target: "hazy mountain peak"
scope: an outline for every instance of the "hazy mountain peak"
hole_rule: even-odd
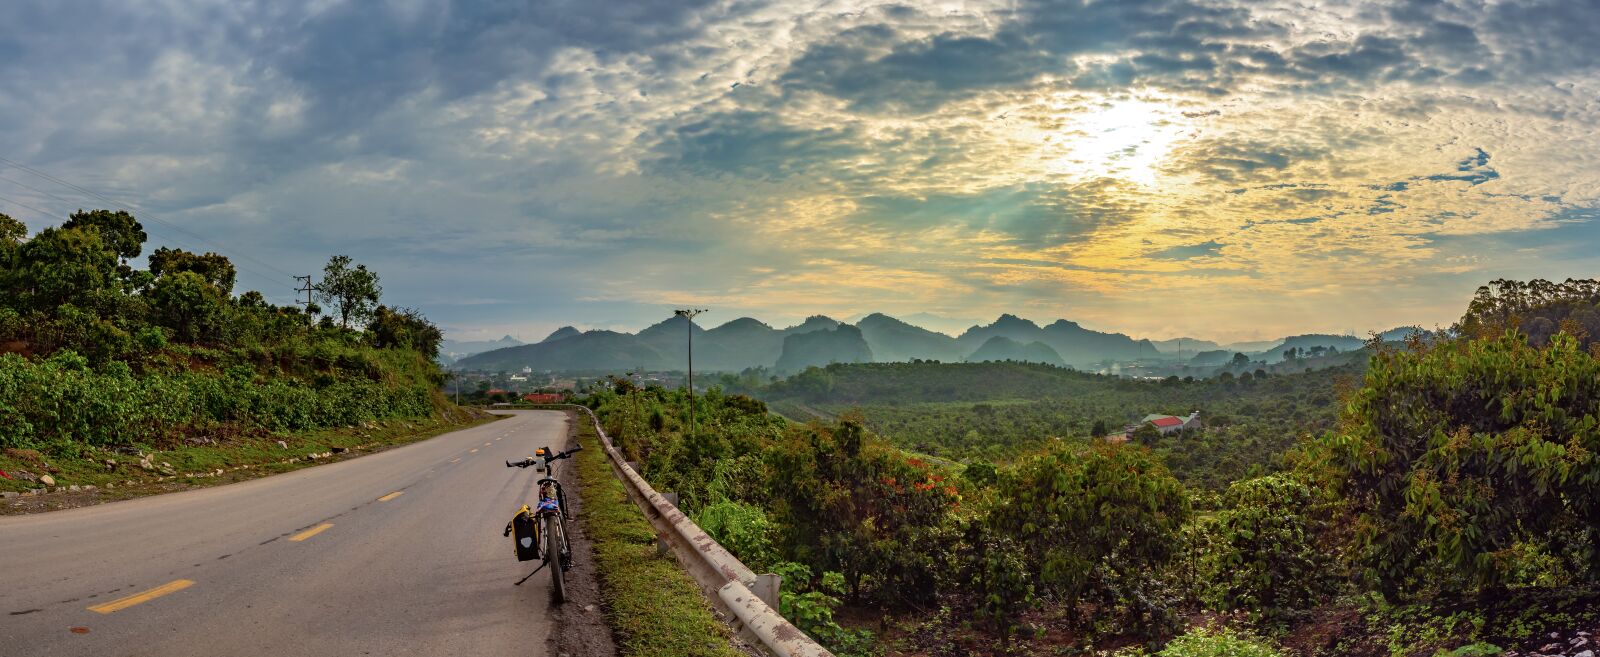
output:
[[[729,321],[710,330],[710,331],[723,332],[734,330],[773,330],[771,326],[754,318],[748,317],[742,317]]]
[[[563,326],[550,334],[540,343],[547,343],[572,337],[577,336],[582,334],[578,330],[571,326]],[[500,342],[515,342],[509,335],[500,340]]]

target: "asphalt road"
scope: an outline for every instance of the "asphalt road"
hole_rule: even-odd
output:
[[[453,655],[544,655],[549,631],[550,586],[544,571],[519,587],[511,584],[538,564],[517,562],[502,529],[521,502],[533,495],[534,470],[504,467],[544,444],[561,449],[566,440],[566,417],[560,412],[534,411],[373,455],[236,484],[30,516],[0,517],[0,655]]]

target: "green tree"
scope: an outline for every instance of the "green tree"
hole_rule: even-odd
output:
[[[124,211],[96,210],[86,211],[80,210],[71,214],[66,222],[62,224],[61,229],[81,229],[97,231],[106,245],[124,260],[138,257],[142,251],[142,247],[148,237],[141,224],[131,215]]]
[[[199,274],[191,271],[181,271],[160,277],[149,293],[154,311],[162,324],[172,329],[179,340],[186,342],[196,342],[213,333],[221,316],[226,299],[219,290]]]
[[[1274,617],[1288,610],[1304,608],[1331,588],[1330,550],[1317,542],[1325,528],[1317,516],[1317,501],[1309,486],[1287,475],[1280,474],[1233,482],[1223,495],[1223,508],[1204,521],[1206,543],[1200,556],[1199,575],[1205,586],[1205,602],[1217,610],[1249,609]]]
[[[1068,610],[1078,610],[1080,601],[1094,602],[1104,615],[1122,615],[1132,628],[1149,630],[1170,620],[1170,609],[1158,592],[1157,578],[1150,576],[1171,561],[1180,544],[1180,530],[1190,511],[1184,488],[1148,449],[1135,446],[1098,443],[1089,445],[1064,445],[1025,461],[1001,478],[998,503],[989,518],[996,531],[1019,542],[1042,586],[1054,593]]]
[[[336,308],[342,327],[348,328],[353,320],[359,322],[369,318],[378,302],[382,292],[378,275],[361,264],[352,265],[351,257],[343,255],[337,255],[330,258],[324,269],[323,280],[316,286],[318,298]]]
[[[19,245],[27,238],[27,228],[24,223],[0,212],[0,245]]]
[[[236,271],[229,259],[224,256],[210,252],[200,255],[183,250],[159,247],[149,256],[149,271],[157,277],[184,271],[196,273],[209,284],[215,287],[225,295],[230,295],[235,283]]]
[[[1526,335],[1513,330],[1489,339],[1464,339],[1427,345],[1417,341],[1404,350],[1376,350],[1362,386],[1348,403],[1343,429],[1319,442],[1356,513],[1361,562],[1387,595],[1503,585],[1516,566],[1518,544],[1548,545],[1551,553],[1584,555],[1589,581],[1600,571],[1600,412],[1600,363],[1580,349],[1575,337],[1558,332],[1543,349],[1530,346]]]
[[[437,358],[440,344],[443,339],[442,331],[418,311],[404,308],[392,310],[381,305],[376,308],[368,325],[366,336],[373,345],[379,348],[410,348],[432,359]]]
[[[11,285],[19,297],[27,299],[33,308],[46,310],[68,302],[81,305],[91,293],[114,287],[117,282],[117,253],[107,246],[98,232],[72,229],[46,228],[17,248],[15,268]]]

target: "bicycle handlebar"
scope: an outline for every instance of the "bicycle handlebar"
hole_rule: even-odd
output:
[[[569,458],[575,453],[582,450],[581,443],[566,451],[542,457],[545,464],[547,465],[554,461]],[[506,461],[506,467],[512,467],[524,468],[538,463],[540,457],[530,456],[519,462]],[[546,452],[550,452],[547,447]]]

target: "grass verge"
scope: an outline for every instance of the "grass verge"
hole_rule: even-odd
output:
[[[13,515],[62,509],[236,482],[349,458],[410,443],[497,419],[478,410],[451,410],[439,417],[371,422],[362,425],[287,435],[234,436],[168,450],[156,450],[143,445],[109,450],[71,443],[41,450],[8,448],[0,452],[0,492],[47,490],[43,495],[24,495],[0,500],[0,515]],[[55,482],[52,487],[36,479],[48,474]],[[147,459],[152,469],[139,465]]]
[[[571,417],[586,448],[575,456],[586,507],[581,519],[592,542],[606,613],[616,636],[620,657],[745,657],[730,645],[728,631],[715,617],[696,585],[670,556],[656,556],[654,532],[614,475],[595,432],[587,417],[579,413]]]

